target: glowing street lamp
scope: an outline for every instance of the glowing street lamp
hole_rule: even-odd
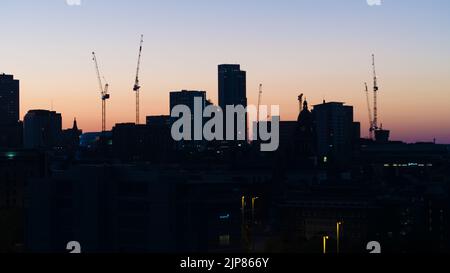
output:
[[[326,254],[327,252],[327,241],[329,238],[329,236],[323,236],[323,254]]]
[[[344,223],[343,221],[339,221],[339,223],[338,221],[336,225],[337,235],[337,252],[339,255],[340,251],[340,239],[341,227]]]
[[[253,197],[252,200],[252,220],[254,223],[255,217],[255,204],[256,200],[260,199],[258,198],[260,197]]]

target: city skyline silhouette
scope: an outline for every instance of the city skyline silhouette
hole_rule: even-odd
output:
[[[380,86],[380,116],[383,124],[392,130],[392,138],[409,142],[426,141],[450,142],[450,129],[439,125],[450,123],[448,64],[448,29],[439,27],[449,21],[445,12],[450,4],[444,1],[399,1],[371,7],[364,1],[340,2],[324,1],[286,1],[274,7],[269,1],[251,1],[242,4],[238,1],[229,1],[225,4],[197,1],[188,5],[181,2],[154,2],[137,5],[121,2],[84,1],[81,6],[67,6],[64,1],[35,4],[29,1],[6,2],[5,7],[10,13],[29,18],[11,25],[6,31],[6,36],[0,56],[2,60],[1,72],[12,74],[21,81],[21,119],[31,109],[54,109],[63,114],[63,128],[69,128],[74,117],[85,131],[100,131],[101,118],[96,79],[89,52],[95,50],[102,62],[102,72],[111,85],[107,128],[111,129],[114,124],[134,121],[134,95],[130,87],[134,80],[137,40],[141,33],[146,34],[147,40],[143,54],[142,73],[141,116],[169,114],[168,93],[174,90],[205,90],[212,101],[218,104],[216,65],[224,63],[239,63],[248,73],[248,102],[257,105],[258,87],[261,82],[265,86],[263,102],[269,105],[281,105],[281,120],[295,120],[298,113],[296,98],[300,92],[305,93],[312,105],[327,101],[342,101],[355,106],[355,119],[361,121],[363,135],[367,134],[368,125],[363,82],[371,82],[370,54],[377,54]],[[0,21],[5,24],[13,19],[7,14]]]
[[[300,263],[306,254],[344,258],[349,254],[439,254],[450,253],[450,34],[450,2],[442,0],[350,1],[322,0],[234,0],[224,1],[196,0],[110,1],[104,0],[2,1],[2,38],[0,48],[0,253],[142,253],[148,255],[148,266],[154,258],[166,268],[188,270],[254,269],[271,272],[281,264]],[[227,268],[223,254],[232,266]]]

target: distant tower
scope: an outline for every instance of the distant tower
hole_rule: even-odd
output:
[[[219,65],[218,69],[219,77],[219,106],[223,109],[225,109],[227,105],[234,105],[232,106],[240,105],[247,106],[246,85],[246,71],[242,71],[240,68],[240,65],[228,64]]]
[[[8,124],[8,125],[17,123],[19,120],[19,80],[14,79],[13,75],[0,74],[0,124]]]
[[[0,74],[0,148],[20,148],[22,145],[22,133],[23,128],[22,123],[18,120],[20,119],[19,114],[19,80],[15,80],[13,75]]]
[[[237,106],[241,105],[246,108],[247,106],[246,81],[246,71],[241,71],[240,65],[236,64],[223,64],[218,66],[218,74],[219,106],[223,109],[226,118],[226,106]],[[248,138],[247,130],[244,132],[235,132],[236,140],[238,135],[245,134],[246,138]],[[246,126],[244,127],[248,128],[246,119]]]

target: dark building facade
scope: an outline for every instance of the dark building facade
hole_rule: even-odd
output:
[[[143,161],[158,163],[164,162],[170,159],[170,156],[174,146],[170,131],[170,127],[165,124],[136,125],[131,123],[126,123],[124,124],[116,124],[112,132],[112,139],[114,156],[124,162]]]
[[[344,105],[344,103],[336,102],[325,103],[314,106],[313,112],[315,123],[315,128],[317,139],[317,150],[319,158],[322,162],[329,164],[336,164],[349,163],[351,159],[355,138],[355,127],[356,125],[353,120],[353,107]]]
[[[178,105],[184,105],[188,107],[191,111],[192,115],[194,112],[194,104],[195,98],[200,98],[202,101],[202,107],[204,108],[206,105],[206,92],[204,91],[193,91],[184,90],[180,91],[174,91],[170,93],[170,110],[171,112],[173,108]]]
[[[171,113],[175,106],[181,105],[185,105],[190,109],[191,113],[191,141],[180,141],[177,145],[179,149],[185,150],[186,149],[199,150],[204,149],[205,143],[202,136],[202,140],[195,139],[195,125],[196,119],[195,114],[195,99],[201,99],[201,111],[205,110],[204,109],[209,103],[206,98],[206,91],[193,91],[183,90],[181,91],[175,91],[170,93],[170,107]],[[203,112],[200,114],[201,118],[201,129],[206,121],[203,117]],[[203,136],[203,134],[200,135]]]
[[[261,188],[261,184],[253,185],[252,179],[241,175],[241,179],[236,179],[236,174],[227,174],[220,171],[211,170],[204,174],[193,171],[183,171],[177,166],[156,169],[149,165],[136,166],[126,165],[77,165],[66,171],[57,173],[51,177],[30,180],[28,199],[26,248],[29,252],[66,252],[65,247],[69,241],[76,240],[80,242],[84,253],[124,252],[132,253],[211,252],[242,251],[243,208],[246,218],[257,219],[258,212],[262,209],[264,198],[259,199],[251,211],[250,202],[245,207],[241,207],[241,196],[246,195],[248,200],[253,196],[262,196],[253,188]]]
[[[80,136],[81,136],[83,132],[78,128],[78,124],[75,118],[73,124],[72,128],[68,129],[62,131],[62,135],[60,143],[60,145],[63,149],[68,155],[73,156],[79,146],[80,140]]]
[[[246,85],[246,71],[242,71],[240,68],[240,65],[228,64],[224,64],[218,66],[219,96],[219,106],[223,109],[225,109],[227,105],[242,105],[245,107],[247,106]]]
[[[171,123],[171,121],[170,116],[166,116],[162,115],[163,116],[147,116],[146,119],[146,125],[149,126],[165,126],[169,127]]]
[[[239,106],[241,105],[246,108],[247,106],[246,81],[246,71],[241,71],[240,65],[234,64],[223,64],[218,66],[218,81],[219,101],[219,105],[223,110],[226,118],[226,106]],[[246,125],[246,132],[235,132],[235,140],[240,135],[245,134],[246,139],[248,139],[248,133],[247,135],[248,128],[247,117],[245,121]]]
[[[0,124],[13,124],[19,122],[19,80],[15,80],[12,75],[1,74],[0,77]]]
[[[26,115],[24,119],[24,147],[27,149],[51,149],[58,145],[61,139],[62,129],[62,115],[53,111],[41,110],[30,110]]]
[[[0,74],[0,147],[9,148],[20,148],[22,145],[22,124],[19,120],[20,103],[19,98],[19,86],[20,88],[19,80],[14,79],[13,75]]]
[[[48,163],[47,156],[43,152],[18,149],[10,149],[4,150],[0,149],[0,253],[7,252],[19,252],[23,251],[24,239],[24,215],[26,207],[25,196],[25,190],[29,179],[34,178],[42,178],[48,175]]]

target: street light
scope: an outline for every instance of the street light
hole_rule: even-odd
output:
[[[260,199],[258,198],[260,197],[253,197],[252,200],[252,220],[254,223],[255,219],[255,204],[256,200]]]
[[[340,251],[340,237],[341,227],[344,223],[343,221],[339,221],[339,223],[338,221],[336,225],[337,235],[337,252],[339,255]]]
[[[251,225],[252,229],[252,249],[254,252],[255,248],[255,202],[260,198],[258,197],[252,197],[251,210],[252,208],[252,221]]]
[[[327,241],[329,238],[329,236],[323,236],[323,254],[326,254],[327,252]]]
[[[241,233],[243,246],[245,246],[246,239],[245,217],[245,199],[246,199],[245,195],[241,197],[241,204],[242,216]]]

